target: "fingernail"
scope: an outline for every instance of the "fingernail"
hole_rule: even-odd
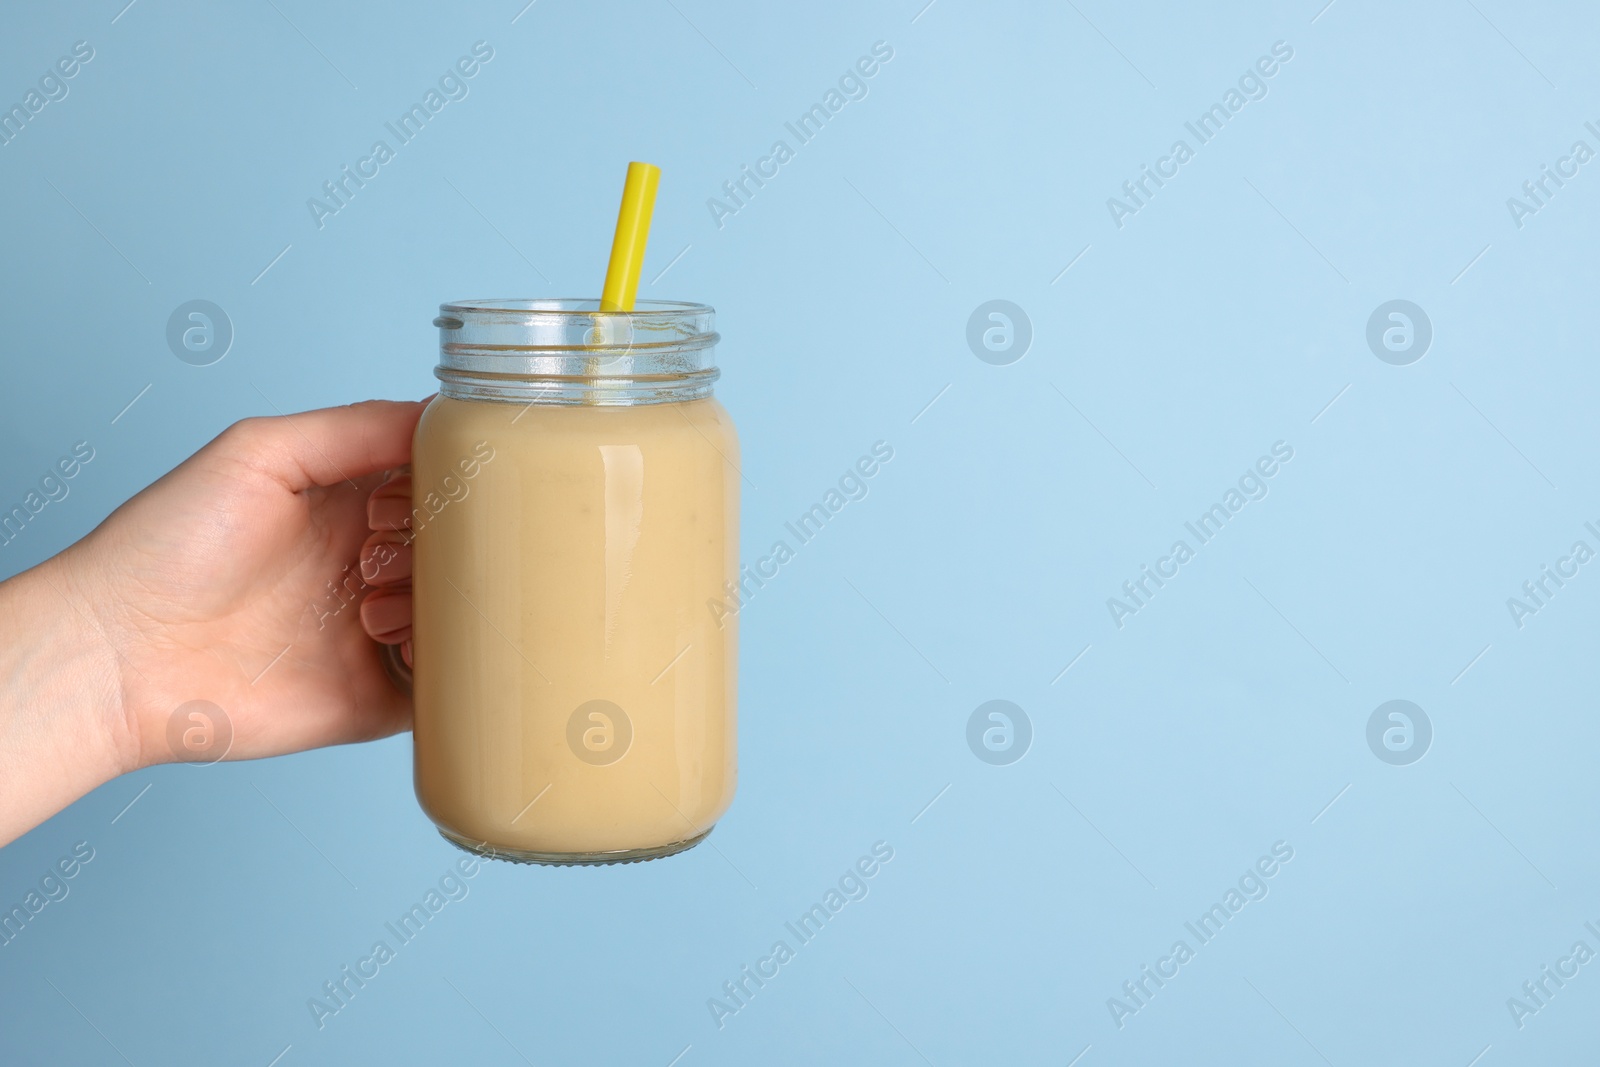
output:
[[[399,533],[389,534],[380,532],[374,535],[363,548],[359,561],[361,578],[368,584],[375,586],[387,586],[410,578],[412,573],[412,548]]]
[[[362,604],[360,611],[362,623],[368,634],[381,643],[391,644],[398,643],[405,637],[412,623],[412,594],[408,592],[397,592],[383,591],[369,596]]]
[[[369,528],[373,530],[401,530],[409,527],[412,507],[411,501],[410,476],[408,475],[381,486],[373,492],[368,501],[368,512]]]

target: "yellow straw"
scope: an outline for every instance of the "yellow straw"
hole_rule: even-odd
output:
[[[628,170],[599,310],[609,312],[629,312],[633,310],[646,249],[660,174],[660,168],[647,163],[629,162]]]

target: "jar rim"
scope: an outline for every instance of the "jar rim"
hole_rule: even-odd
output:
[[[633,311],[600,311],[598,298],[468,298],[439,305],[442,314],[568,315],[589,317],[615,315],[637,318],[661,318],[687,314],[696,315],[715,312],[712,306],[694,302],[662,300],[637,300]]]

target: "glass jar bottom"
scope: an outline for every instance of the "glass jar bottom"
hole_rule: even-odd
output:
[[[502,860],[516,863],[553,866],[589,866],[627,864],[662,858],[686,851],[703,841],[711,832],[714,826],[686,840],[645,848],[573,853],[529,851],[492,846],[485,842],[470,840],[442,827],[438,828],[440,835],[457,847],[482,858]]]

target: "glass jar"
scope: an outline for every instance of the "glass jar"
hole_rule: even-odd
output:
[[[698,304],[642,301],[633,313],[599,312],[596,300],[469,300],[441,306],[440,391],[418,422],[413,451],[415,785],[420,804],[449,841],[481,855],[535,863],[578,864],[629,862],[669,855],[699,843],[729,806],[735,789],[736,617],[729,608],[738,578],[739,447],[732,420],[712,394],[715,379],[713,309]]]

